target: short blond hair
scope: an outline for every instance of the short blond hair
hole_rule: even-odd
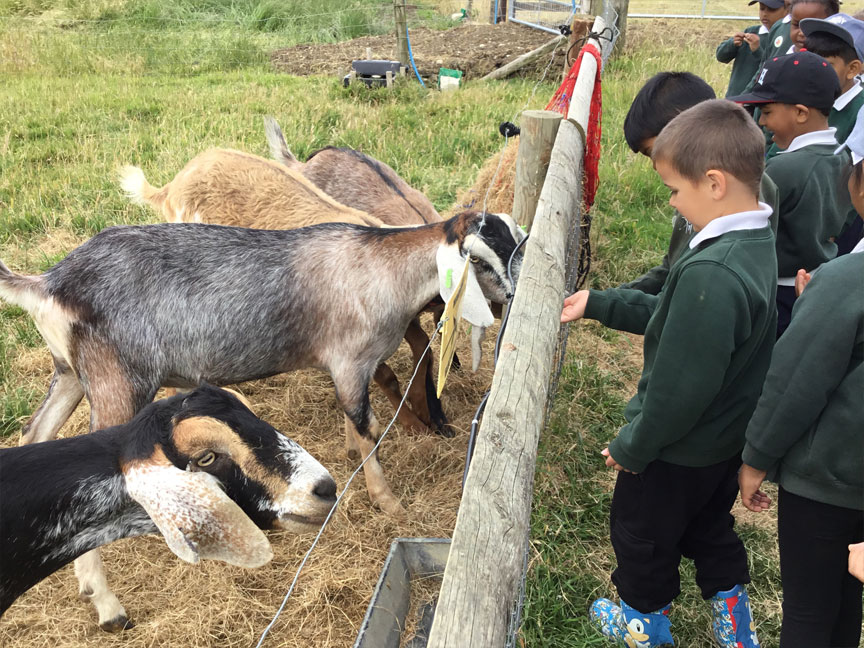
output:
[[[754,195],[758,196],[761,179],[764,170],[765,142],[764,135],[753,119],[740,105],[724,99],[717,99],[702,102],[680,113],[661,131],[652,148],[652,158],[655,162],[661,160],[671,166],[678,174],[694,183],[701,181],[708,170],[715,169],[728,173],[753,190]]]

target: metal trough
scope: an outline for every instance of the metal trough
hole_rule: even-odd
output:
[[[398,538],[393,541],[357,638],[353,648],[399,648],[410,604],[411,580],[436,576],[440,579],[446,565],[450,547],[450,539],[422,538]],[[421,626],[431,626],[433,611],[430,607],[422,612]],[[419,637],[410,644],[412,648],[424,648],[427,642]]]

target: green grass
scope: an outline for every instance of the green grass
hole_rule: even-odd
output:
[[[270,50],[299,42],[338,40],[389,28],[390,15],[380,2],[325,0],[285,3],[217,0],[165,2],[161,0],[0,0],[0,257],[17,271],[42,272],[83,240],[110,224],[152,222],[157,216],[124,200],[114,178],[120,164],[139,164],[153,184],[164,184],[193,156],[211,146],[232,147],[267,156],[261,117],[270,113],[279,119],[292,150],[301,158],[323,145],[354,146],[388,163],[443,210],[451,206],[458,190],[472,184],[480,166],[503,145],[496,127],[524,106],[534,89],[531,81],[469,82],[457,93],[439,94],[406,81],[392,92],[369,91],[358,85],[345,92],[336,78],[295,78],[272,72],[267,61]],[[532,527],[533,550],[522,633],[527,646],[602,646],[584,614],[593,597],[611,594],[609,576],[614,560],[607,536],[611,480],[597,453],[622,424],[622,411],[638,373],[628,337],[596,327],[581,329],[563,374],[551,422],[541,441]],[[690,69],[722,91],[730,69],[713,61],[713,49],[723,28],[683,22],[659,27],[634,20],[630,50],[606,67],[603,78],[604,112],[600,189],[594,211],[592,286],[605,287],[632,278],[659,261],[668,240],[671,218],[667,194],[648,161],[629,152],[620,133],[631,97],[649,76],[664,69]],[[16,308],[0,307],[0,436],[17,434],[47,387],[44,376],[28,370],[26,352],[43,344],[29,318]],[[775,648],[778,622],[778,576],[773,532],[745,524],[741,528],[753,562],[753,598],[764,646]],[[682,568],[683,594],[676,607],[675,630],[683,646],[708,646],[707,613],[694,588],[691,567]],[[539,88],[531,108],[541,107],[555,88],[548,82]],[[298,15],[339,11],[339,21]]]

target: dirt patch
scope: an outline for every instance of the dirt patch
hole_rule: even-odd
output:
[[[422,77],[429,79],[437,78],[438,68],[443,67],[462,70],[465,79],[476,79],[555,38],[553,34],[513,23],[502,23],[497,25],[481,24],[468,24],[444,31],[421,28],[413,29],[409,32],[414,60]],[[392,34],[364,37],[340,43],[326,44],[305,44],[275,51],[270,57],[276,70],[299,76],[318,74],[342,76],[350,71],[352,60],[367,58],[366,49],[370,48],[373,59],[396,60],[396,37]],[[520,74],[528,77],[541,72],[549,62],[548,54],[523,70]],[[565,48],[562,44],[555,52],[554,69],[560,71],[563,67]]]

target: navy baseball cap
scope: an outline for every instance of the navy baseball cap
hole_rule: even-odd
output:
[[[830,110],[840,93],[839,79],[835,71],[824,58],[807,51],[802,51],[787,55],[775,57],[767,61],[750,93],[726,98],[740,104],[759,104],[774,103],[797,104],[824,110]]]
[[[763,4],[772,9],[778,9],[785,6],[784,0],[751,0],[748,4],[749,7],[755,4]]]
[[[864,61],[864,22],[841,12],[824,19],[807,18],[800,21],[799,26],[806,37],[815,32],[824,32],[836,36],[855,49],[859,60]]]

